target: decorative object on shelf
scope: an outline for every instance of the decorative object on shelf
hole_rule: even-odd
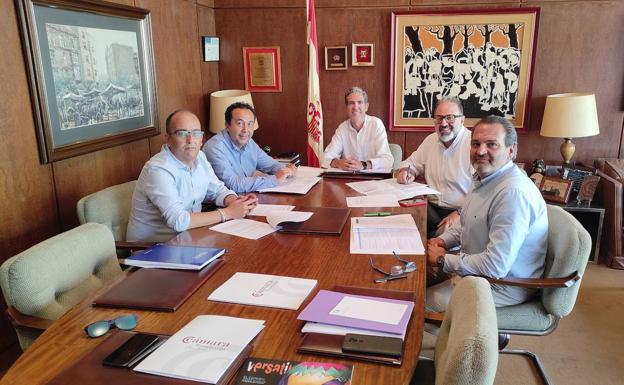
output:
[[[227,107],[236,102],[243,102],[253,106],[253,103],[251,95],[248,91],[240,90],[223,90],[210,93],[210,110],[209,131],[216,134],[225,128],[225,111]],[[254,130],[259,129],[257,116],[254,127]]]
[[[578,193],[580,189],[581,184],[586,176],[590,175],[594,175],[596,173],[596,169],[592,167],[577,166],[563,165],[561,174],[562,178],[567,179],[573,181],[572,192],[574,193]]]
[[[203,58],[203,62],[212,62],[219,61],[220,57],[220,53],[219,38],[212,36],[202,36]]]
[[[282,92],[281,74],[280,53],[280,47],[243,47],[243,55],[245,79],[245,89],[252,92]]]
[[[352,51],[352,66],[374,66],[374,43],[352,43],[351,49]]]
[[[347,46],[332,46],[330,47],[325,47],[325,70],[347,70]]]
[[[588,175],[584,177],[584,178],[581,184],[576,200],[579,205],[583,202],[587,202],[588,206],[591,205],[591,201],[592,201],[598,185],[601,176],[595,175]]]
[[[159,134],[154,65],[149,10],[110,3],[78,0],[69,2],[58,0],[16,0],[24,50],[41,163],[48,163]]]
[[[546,99],[545,108],[541,128],[540,135],[546,137],[565,138],[560,148],[560,150],[565,165],[569,163],[575,151],[575,145],[571,142],[571,138],[593,136],[599,134],[599,126],[598,122],[595,98],[595,94],[571,93],[549,95]]]
[[[538,173],[543,174],[546,168],[545,161],[542,159],[535,159],[532,163],[532,173]]]
[[[554,177],[544,176],[541,183],[540,190],[545,200],[550,201],[561,203],[567,203],[570,194],[572,183],[572,181]]]
[[[528,116],[539,14],[539,8],[509,8],[497,9],[438,11],[401,11],[392,13],[392,38],[390,74],[390,110],[389,129],[393,131],[433,131],[433,108],[437,99],[448,96],[457,96],[462,100],[467,127],[473,126],[480,118],[493,114],[507,117],[519,131],[524,131],[528,126]]]
[[[536,187],[540,188],[541,186],[542,180],[544,176],[543,174],[536,172],[532,174],[531,174],[529,178],[531,179],[536,186]]]

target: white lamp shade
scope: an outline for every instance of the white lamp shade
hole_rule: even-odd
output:
[[[591,136],[599,134],[599,128],[595,98],[595,94],[571,93],[549,95],[547,98],[541,128],[540,135],[547,137],[571,138]]]
[[[248,91],[240,90],[223,90],[211,93],[210,98],[210,113],[209,130],[213,133],[219,133],[225,126],[225,110],[232,104],[236,102],[243,102],[253,106],[251,95]],[[258,122],[256,118],[254,126],[254,130],[258,129]]]

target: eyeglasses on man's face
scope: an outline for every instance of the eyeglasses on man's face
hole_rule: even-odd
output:
[[[176,130],[173,134],[178,137],[181,138],[188,138],[189,136],[195,138],[202,138],[204,134],[205,133],[201,130],[184,130],[180,129],[182,130]]]
[[[123,330],[130,330],[134,329],[137,325],[138,317],[133,314],[129,315],[122,316],[112,320],[103,320],[94,322],[86,326],[84,330],[87,335],[92,338],[96,338],[101,336],[105,334],[112,328],[117,328]]]
[[[440,124],[444,120],[451,124],[454,123],[457,118],[463,117],[463,115],[447,114],[449,115],[435,115],[433,119],[435,123]]]

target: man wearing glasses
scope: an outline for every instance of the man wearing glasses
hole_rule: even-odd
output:
[[[471,134],[464,126],[463,108],[459,99],[455,97],[447,97],[439,100],[434,111],[434,122],[435,132],[425,138],[417,150],[401,164],[401,168],[397,176],[397,182],[407,184],[413,182],[415,178],[422,175],[431,187],[442,193],[430,199],[428,206],[427,227],[427,233],[431,235],[440,234],[460,219],[458,211],[462,206],[471,184],[471,177],[474,170],[470,163],[470,148]]]
[[[345,93],[345,102],[349,118],[339,125],[330,143],[325,150],[322,164],[324,168],[332,167],[350,171],[357,171],[365,169],[391,169],[394,161],[388,144],[386,131],[382,121],[377,117],[366,115],[369,105],[367,92],[359,87],[351,87]]]
[[[160,152],[151,158],[144,166],[139,177],[133,194],[132,205],[126,236],[127,241],[149,241],[160,242],[169,240],[179,232],[189,229],[244,217],[255,207],[257,200],[256,196],[239,197],[218,180],[204,154],[200,152],[203,134],[199,120],[192,112],[179,110],[172,113],[166,120],[165,142]],[[201,202],[213,202],[222,207],[210,212],[201,212]]]
[[[267,188],[282,184],[290,177],[294,177],[296,173],[296,167],[291,164],[285,165],[267,155],[256,143],[252,138],[256,117],[255,110],[249,104],[238,102],[229,106],[225,112],[225,129],[208,140],[203,147],[203,151],[209,161],[214,168],[215,173],[225,184],[229,188],[239,193],[256,191],[263,188]],[[257,171],[264,173],[264,175],[257,175]]]

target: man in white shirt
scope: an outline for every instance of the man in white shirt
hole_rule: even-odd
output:
[[[345,102],[349,118],[339,125],[330,143],[325,150],[322,167],[327,168],[332,167],[350,171],[357,171],[365,169],[391,169],[394,160],[389,148],[385,126],[379,118],[365,114],[369,106],[367,93],[359,87],[352,87],[345,92]]]
[[[428,234],[433,235],[442,233],[459,220],[459,210],[462,206],[472,181],[472,175],[474,171],[470,163],[470,153],[471,133],[464,126],[463,108],[459,99],[455,97],[447,97],[439,100],[434,111],[434,122],[435,132],[426,137],[419,147],[409,158],[402,162],[397,181],[406,184],[414,181],[416,177],[422,175],[431,187],[441,192],[441,195],[430,198],[428,206],[427,229]]]

